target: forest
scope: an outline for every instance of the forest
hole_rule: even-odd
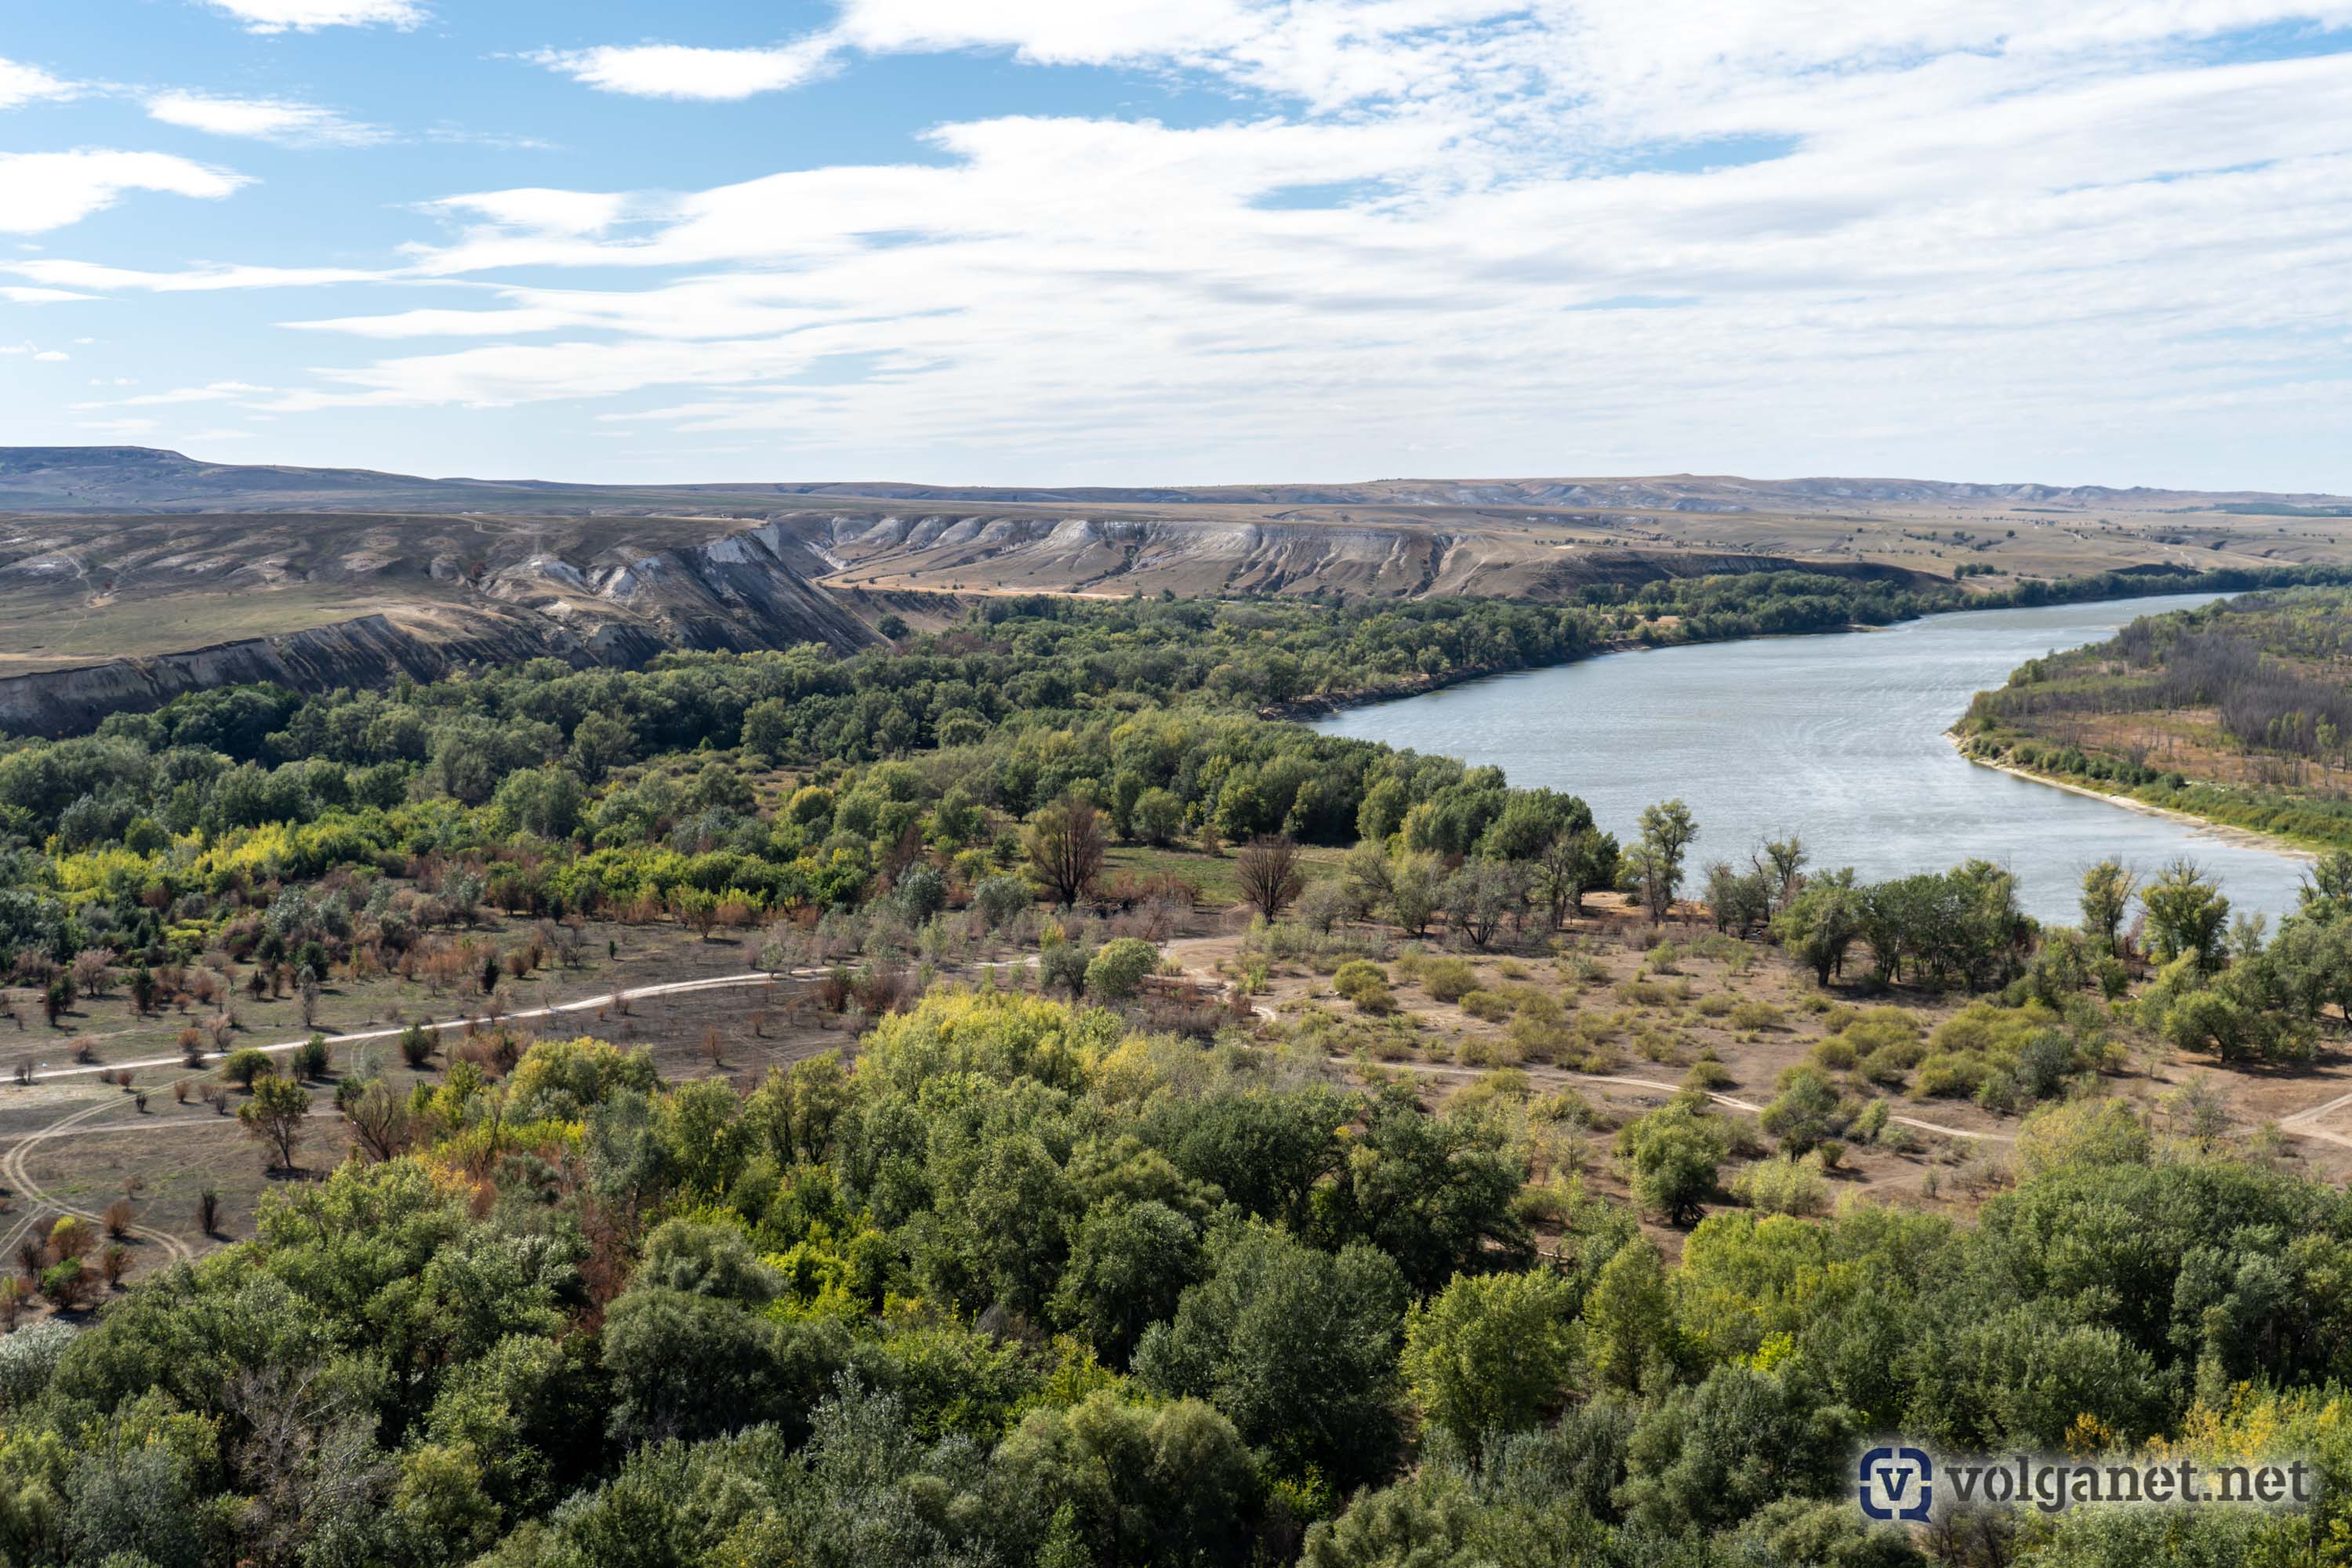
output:
[[[2347,772],[2352,769],[2352,647],[2346,642],[2352,590],[2308,586],[2249,594],[2202,607],[2137,620],[2105,643],[2028,661],[2000,689],[1979,694],[1958,731],[1973,754],[2217,820],[2334,847],[2352,844],[2352,805],[2347,805]]]
[[[2352,856],[2322,861],[2301,911],[2266,931],[2192,868],[2093,868],[2074,928],[2027,919],[2006,871],[1980,863],[1869,885],[1794,839],[1694,866],[1688,810],[1661,801],[1620,841],[1573,795],[1513,788],[1497,771],[1318,735],[1268,713],[1657,638],[1818,629],[1941,607],[1846,579],[1774,574],[1664,584],[1567,606],[995,599],[963,621],[868,654],[672,655],[640,671],[535,664],[369,692],[226,688],[0,752],[0,967],[60,1038],[100,993],[132,1025],[157,1015],[270,1168],[249,1235],[121,1279],[111,1224],[65,1214],[23,1236],[0,1305],[0,1558],[26,1564],[977,1565],[1315,1564],[1315,1568],[2337,1563],[2352,1558],[2352,1209],[2337,1183],[2225,1131],[2186,1089],[2162,1119],[2110,1092],[2140,1051],[2283,1072],[2335,1046],[2352,999]],[[689,1070],[622,1037],[623,1001],[525,1038],[498,1011],[524,975],[590,967],[648,931],[721,935],[824,999],[840,1043],[752,1074]],[[1884,1433],[1957,1449],[2310,1458],[2325,1485],[2313,1510],[1950,1510],[1917,1530],[1872,1523],[1853,1504],[1853,1456]],[[1752,1115],[1717,1094],[1738,1064],[1658,1041],[1686,1079],[1613,1121],[1534,1069],[1616,1070],[1681,995],[1750,1043],[1820,1029]],[[391,976],[469,1001],[465,1037],[412,1021],[393,1052],[265,1048],[235,1009]],[[1826,1199],[1859,1152],[1910,1148],[1897,1104],[1994,1130],[2014,1153],[1968,1206]],[[1249,925],[1223,995],[1172,970],[1164,938],[1213,871]],[[1379,1066],[1407,994],[1491,1024],[1451,1058],[1459,1093]],[[1286,961],[1317,1005],[1252,1009]],[[1686,973],[1705,951],[1732,988],[1696,998]],[[1578,921],[1605,905],[1616,977]],[[301,1167],[332,1118],[349,1157]],[[1570,1133],[1608,1168],[1561,1161]]]

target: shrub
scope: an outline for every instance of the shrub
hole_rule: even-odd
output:
[[[1370,1016],[1384,1016],[1393,1014],[1398,1009],[1394,994],[1385,983],[1375,981],[1355,990],[1351,998],[1359,1011]]]
[[[317,1079],[324,1077],[330,1071],[331,1063],[330,1047],[323,1034],[315,1033],[289,1055],[289,1066],[292,1075],[299,1080]]]
[[[247,1047],[233,1052],[222,1062],[220,1069],[222,1078],[249,1089],[257,1079],[274,1073],[274,1065],[267,1053],[257,1047]]]
[[[404,1030],[400,1037],[399,1046],[403,1059],[412,1069],[422,1070],[429,1065],[439,1045],[437,1031],[421,1024],[412,1024]]]
[[[1121,937],[1106,943],[1085,966],[1083,984],[1088,993],[1111,1001],[1123,1001],[1132,996],[1144,978],[1155,970],[1160,959],[1157,949],[1150,942],[1135,937]]]
[[[1059,988],[1074,997],[1083,994],[1087,984],[1090,955],[1076,942],[1063,941],[1047,947],[1040,953],[1039,973],[1041,989]]]
[[[1510,1016],[1512,1010],[1510,1003],[1497,993],[1482,989],[1467,992],[1458,1000],[1462,1010],[1474,1017],[1491,1023],[1499,1023]]]
[[[997,875],[985,879],[973,889],[971,905],[991,931],[1002,930],[1034,906],[1035,895],[1028,881],[1017,876]]]
[[[1849,1119],[1830,1079],[1818,1066],[1800,1064],[1788,1068],[1780,1077],[1778,1095],[1759,1119],[1764,1131],[1778,1139],[1791,1154],[1801,1155],[1825,1141],[1843,1134]]]
[[[1465,960],[1441,957],[1428,960],[1422,965],[1421,979],[1423,987],[1433,998],[1441,1002],[1457,1002],[1476,986],[1477,977],[1475,969]]]
[[[1729,1017],[1733,1027],[1743,1030],[1759,1030],[1780,1027],[1784,1016],[1780,1007],[1759,999],[1738,1002],[1730,1011]]]
[[[1727,1087],[1735,1081],[1732,1074],[1718,1060],[1703,1059],[1695,1063],[1685,1076],[1682,1084],[1683,1089],[1705,1091],[1718,1090]]]
[[[1365,959],[1353,959],[1343,963],[1332,973],[1331,982],[1334,991],[1345,999],[1355,1000],[1359,992],[1370,985],[1386,990],[1387,975],[1380,964]]]
[[[1769,1215],[1808,1215],[1822,1213],[1828,1206],[1828,1186],[1822,1173],[1825,1162],[1820,1151],[1798,1158],[1783,1154],[1747,1166],[1731,1180],[1732,1192],[1748,1206]]]

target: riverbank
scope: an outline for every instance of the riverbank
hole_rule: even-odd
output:
[[[2045,582],[2038,580],[1985,592],[1956,581],[1932,599],[1923,598],[1883,623],[1856,620],[1768,631],[1746,630],[1722,637],[1692,630],[1693,617],[1669,614],[1647,624],[1645,635],[1616,635],[1564,658],[1542,661],[1489,661],[1339,692],[1321,692],[1261,707],[1256,716],[1266,721],[1307,722],[1358,709],[1421,696],[1486,679],[1581,663],[1609,654],[1783,638],[1801,638],[1883,630],[1937,615],[2034,609],[2200,593],[2234,594],[2309,583],[2352,584],[2352,568],[2297,567],[2264,572],[2231,569],[2199,573],[2129,570]]]
[[[2083,869],[2105,858],[2148,868],[2191,856],[2224,880],[2234,907],[2278,917],[2294,910],[2310,862],[2252,839],[2224,841],[2206,826],[2075,796],[2066,790],[2023,791],[1990,771],[1957,765],[1948,731],[1973,695],[2032,658],[2103,639],[2131,621],[2198,601],[2159,597],[2113,604],[1941,616],[1875,628],[1870,637],[1769,637],[1661,649],[1655,658],[1585,660],[1343,712],[1312,723],[1316,731],[1496,768],[1516,786],[1549,788],[1584,799],[1599,826],[1625,838],[1655,803],[1680,798],[1700,826],[1688,863],[1743,865],[1759,845],[1800,836],[1818,867],[1853,867],[1859,881],[1887,880],[1982,858],[2014,869],[2027,911],[2050,922],[2074,920]]]
[[[2155,804],[2128,794],[2099,789],[2076,781],[2060,778],[2008,761],[1982,755],[1970,749],[1969,739],[1954,731],[1947,735],[1956,751],[1972,764],[2068,793],[2105,802],[2147,816],[2170,820],[2200,829],[2223,843],[2275,853],[2304,861],[2315,860],[2320,854],[2338,846],[2305,840]]]

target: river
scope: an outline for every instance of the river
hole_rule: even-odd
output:
[[[2137,616],[2211,602],[2212,595],[1939,615],[1867,633],[1756,639],[1622,653],[1494,678],[1342,712],[1316,723],[1317,730],[1502,767],[1512,784],[1568,790],[1587,799],[1601,826],[1630,841],[1642,807],[1675,796],[1689,804],[1701,832],[1687,861],[1693,883],[1708,860],[1744,858],[1762,839],[1801,834],[1819,868],[1850,865],[1866,881],[1986,858],[2015,871],[2025,908],[2042,920],[2074,921],[2082,870],[2110,857],[2147,873],[2185,856],[2217,878],[2235,908],[2279,915],[2292,909],[2306,859],[2247,839],[2018,778],[1960,758],[1946,735],[1977,690],[1999,685],[2026,658],[2103,639]]]

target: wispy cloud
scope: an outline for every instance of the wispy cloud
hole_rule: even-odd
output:
[[[353,121],[323,106],[289,99],[222,97],[175,89],[150,97],[144,103],[149,116],[158,121],[221,136],[245,138],[298,146],[357,146],[383,142],[389,134],[380,128]]]
[[[112,205],[131,191],[152,191],[206,199],[222,199],[251,182],[243,174],[161,153],[85,149],[62,153],[0,153],[0,232],[36,233],[63,226]]]
[[[425,20],[429,13],[414,0],[205,0],[209,5],[242,21],[249,31],[260,34],[313,31],[331,26],[386,25],[402,28],[416,27]]]
[[[2014,467],[2002,454],[2066,450],[2229,453],[2259,443],[2337,450],[2352,357],[2352,0],[1693,0],[1668,15],[1640,0],[843,0],[822,34],[796,39],[714,37],[541,51],[535,63],[601,93],[715,103],[792,89],[885,55],[969,53],[1039,68],[1037,105],[1080,80],[1090,110],[938,121],[925,103],[900,111],[919,156],[845,163],[797,142],[749,178],[719,179],[674,110],[599,102],[595,121],[663,138],[625,184],[499,184],[405,205],[429,225],[373,266],[341,247],[192,265],[144,246],[133,268],[53,258],[0,263],[25,291],[100,295],[355,285],[326,304],[286,302],[309,372],[252,352],[166,397],[251,383],[236,399],[289,414],[348,405],[439,410],[573,402],[660,432],[721,432],[767,449],[931,465],[946,451],[1045,473],[1087,464],[1394,472],[1397,453],[1444,452],[1446,468],[1529,470],[1568,460],[1892,467]],[[395,24],[411,4],[220,0],[240,11]],[[316,139],[299,125],[261,121],[225,133]],[[285,112],[312,104],[209,99]]]
[[[0,271],[31,279],[37,283],[68,289],[169,293],[308,287],[381,280],[398,275],[392,270],[336,268],[298,268],[258,265],[212,265],[169,272],[124,268],[87,262],[58,258],[0,263]]]
[[[774,47],[717,48],[663,44],[600,47],[572,51],[541,50],[526,58],[601,90],[639,97],[727,102],[798,86],[827,73],[835,66],[835,47],[830,39],[821,37]]]
[[[114,407],[139,407],[233,401],[269,393],[272,389],[266,386],[230,381],[136,395],[117,399],[77,403],[71,405],[75,410],[83,411]]]
[[[79,84],[63,79],[40,68],[0,57],[0,110],[37,100],[64,99],[76,96],[80,89]]]

